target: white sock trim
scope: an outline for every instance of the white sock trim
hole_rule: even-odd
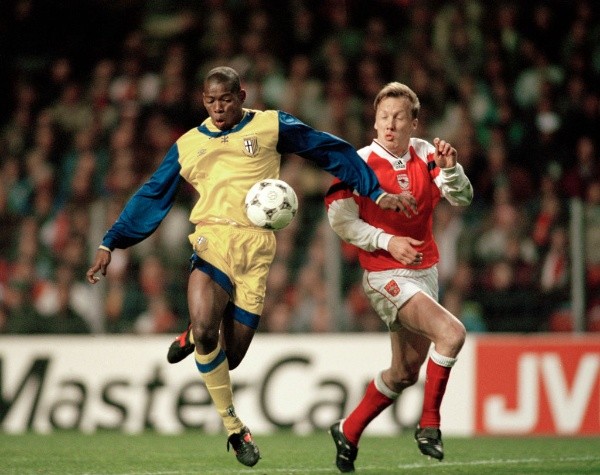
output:
[[[398,398],[399,394],[393,391],[384,383],[382,375],[383,375],[383,371],[380,371],[374,379],[374,383],[377,390],[384,395],[389,398],[394,400]]]
[[[440,354],[432,347],[430,354],[430,358],[437,364],[441,366],[450,368],[453,367],[457,360],[457,358],[448,357]]]

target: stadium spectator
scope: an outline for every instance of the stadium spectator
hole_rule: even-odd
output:
[[[514,265],[506,259],[499,259],[489,266],[489,280],[483,291],[477,294],[476,299],[482,309],[485,324],[489,331],[496,332],[531,332],[542,331],[546,329],[548,313],[545,308],[541,295],[534,288],[520,287],[516,281],[516,274]]]
[[[84,317],[73,304],[73,286],[75,279],[75,273],[73,268],[67,264],[59,264],[56,269],[53,282],[49,282],[50,286],[44,292],[44,297],[39,296],[36,300],[36,309],[43,319],[46,326],[45,332],[53,334],[86,334],[91,332],[90,327]]]
[[[290,286],[290,273],[287,262],[287,258],[281,259],[275,258],[270,269],[269,274],[267,278],[265,299],[263,313],[266,317],[261,319],[259,326],[259,331],[263,330],[267,332],[281,332],[283,328],[289,329],[290,322],[286,315],[291,314],[288,301],[289,299],[288,293]],[[283,307],[279,307],[278,315],[274,316],[272,314],[279,305],[285,305],[285,312]]]
[[[537,250],[532,238],[527,233],[527,222],[522,208],[511,203],[505,198],[499,198],[491,211],[487,221],[483,222],[474,243],[474,257],[480,265],[492,264],[502,259],[513,261],[520,260],[530,265],[535,263],[537,259]]]
[[[38,334],[47,332],[47,328],[44,321],[36,310],[34,303],[34,288],[38,280],[33,259],[24,257],[19,257],[16,261],[11,264],[10,273],[10,279],[3,285],[2,298],[2,303],[6,313],[6,317],[5,332],[12,334]]]
[[[387,331],[387,327],[373,308],[365,294],[361,282],[354,282],[351,286],[346,295],[344,301],[344,314],[347,320],[336,325],[336,331],[349,332],[380,332]]]
[[[562,176],[561,187],[564,193],[568,197],[576,197],[582,199],[586,198],[588,186],[600,176],[600,157],[598,156],[596,144],[592,138],[593,137],[581,135],[576,141],[574,159],[566,168]]]
[[[374,100],[376,140],[359,152],[390,192],[404,193],[414,198],[416,205],[403,214],[395,215],[372,206],[368,201],[355,197],[353,187],[336,179],[326,195],[328,218],[333,229],[342,239],[359,247],[360,265],[364,268],[363,288],[373,307],[388,327],[391,341],[392,357],[390,367],[380,372],[369,384],[362,400],[347,417],[333,424],[330,429],[336,448],[336,465],[341,472],[353,472],[361,435],[370,422],[394,402],[403,390],[417,383],[420,369],[428,357],[422,414],[414,435],[419,448],[423,454],[440,460],[444,458],[440,421],[440,408],[450,372],[465,341],[465,328],[458,319],[438,303],[438,271],[439,251],[433,235],[432,222],[435,207],[443,197],[454,206],[466,206],[472,201],[473,189],[457,159],[457,150],[448,142],[435,137],[432,144],[413,135],[417,127],[420,104],[417,95],[406,85],[394,81],[384,86]]]
[[[588,300],[590,309],[593,305],[600,306],[600,180],[597,179],[588,186],[585,204],[584,205],[585,221],[585,255],[587,283]]]
[[[483,201],[486,205],[491,205],[498,200],[497,192],[502,188],[508,195],[509,200],[521,203],[530,200],[533,196],[533,184],[530,172],[522,165],[509,161],[508,151],[503,138],[490,144],[485,153],[487,161],[487,166],[479,175],[476,183],[479,199]]]
[[[554,297],[558,299],[561,304],[569,298],[570,266],[568,252],[568,237],[567,230],[561,226],[554,227],[550,234],[548,250],[542,258],[540,277],[540,286],[543,292],[550,298]]]
[[[440,8],[434,18],[434,27],[432,33],[432,43],[437,54],[444,59],[444,73],[451,85],[458,87],[462,74],[477,74],[481,69],[483,45],[482,31],[479,25],[482,9],[481,5],[477,2],[448,2]]]
[[[433,232],[441,256],[444,256],[438,264],[438,277],[440,290],[440,294],[444,294],[444,289],[451,283],[456,272],[458,263],[464,255],[468,246],[463,246],[467,241],[467,231],[462,210],[465,208],[459,208],[451,205],[445,201],[441,201],[436,207],[434,211]],[[461,166],[462,164],[462,152],[461,154]]]
[[[460,319],[468,333],[478,333],[487,332],[488,330],[482,315],[480,305],[475,302],[466,300],[466,294],[461,291],[458,287],[452,286],[445,289],[441,300],[441,304]]]
[[[307,263],[299,269],[298,276],[295,288],[294,303],[294,307],[290,329],[293,332],[316,332],[321,333],[333,330],[334,326],[333,315],[330,314],[327,301],[328,294],[327,289],[327,285],[324,279],[323,255],[315,261],[311,259],[307,259]],[[324,249],[319,241],[312,240],[310,251],[315,258],[314,252],[319,250],[319,248]]]

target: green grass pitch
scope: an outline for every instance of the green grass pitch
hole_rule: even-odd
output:
[[[334,464],[334,445],[327,432],[303,436],[282,432],[267,436],[259,435],[254,438],[261,449],[262,459],[254,468],[245,467],[237,462],[232,452],[226,453],[226,439],[224,435],[209,435],[191,431],[181,435],[161,435],[154,433],[134,435],[112,432],[86,435],[76,432],[61,432],[48,435],[32,434],[14,435],[0,434],[0,475],[48,474],[65,475],[75,474],[100,475],[176,475],[197,474],[204,475],[265,474],[339,474]],[[420,454],[410,434],[406,433],[397,437],[363,437],[356,464],[357,474],[381,475],[402,473],[409,474],[600,474],[600,438],[584,437],[547,437],[525,438],[502,437],[462,438],[445,438],[446,459],[442,462],[429,459]]]

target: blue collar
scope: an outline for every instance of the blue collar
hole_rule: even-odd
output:
[[[206,125],[202,124],[197,128],[199,132],[212,138],[216,138],[233,133],[237,132],[243,128],[254,118],[255,112],[251,111],[245,111],[244,115],[241,121],[232,128],[227,130],[219,130],[215,132],[209,130]]]

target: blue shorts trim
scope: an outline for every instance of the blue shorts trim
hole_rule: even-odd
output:
[[[190,259],[190,273],[195,269],[202,271],[218,284],[231,296],[233,292],[233,285],[226,274],[222,271],[211,264],[201,259],[195,252]]]
[[[194,253],[190,259],[190,272],[195,269],[197,269],[205,273],[226,291],[231,297],[233,293],[233,285],[226,274],[211,264],[202,259]],[[256,330],[259,324],[260,319],[260,315],[255,314],[242,309],[230,302],[227,306],[225,312],[231,314],[234,320]]]
[[[255,330],[257,329],[260,320],[260,316],[256,314],[247,311],[235,306],[233,310],[233,319]]]
[[[196,359],[196,365],[200,373],[208,373],[213,370],[226,360],[226,356],[225,352],[222,348],[215,358],[210,362],[206,364],[201,364]]]

